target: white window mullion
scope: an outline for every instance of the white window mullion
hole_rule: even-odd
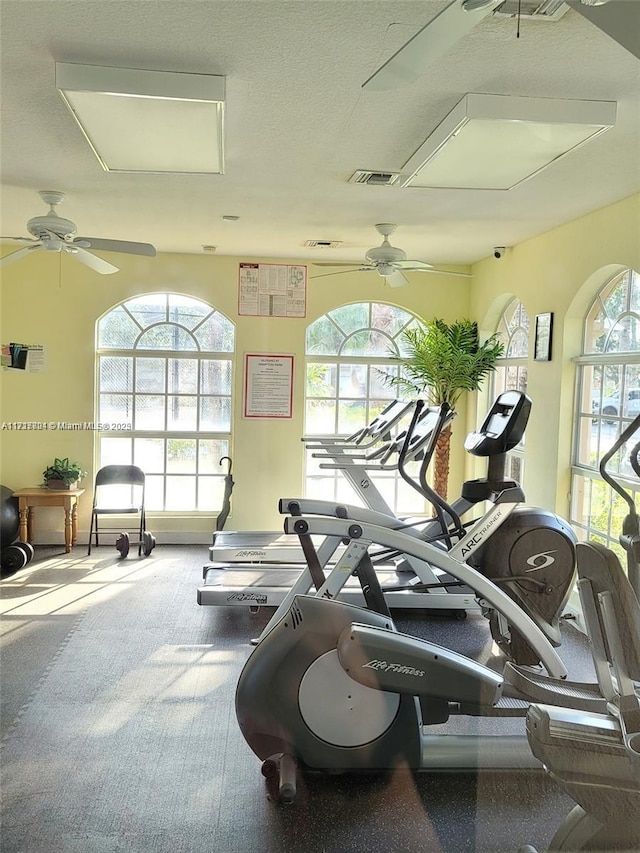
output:
[[[97,378],[97,404],[99,412],[101,395],[108,393],[101,389],[100,360],[105,357],[125,357],[134,362],[131,375],[132,387],[125,393],[135,410],[139,401],[156,399],[161,402],[148,425],[156,426],[156,419],[158,429],[140,429],[140,418],[131,413],[133,430],[126,436],[132,459],[135,443],[146,439],[161,442],[161,460],[157,459],[149,476],[162,493],[155,502],[167,507],[167,477],[176,477],[176,485],[182,480],[195,484],[192,494],[194,505],[185,507],[189,511],[199,510],[205,479],[210,483],[223,480],[223,472],[203,473],[200,458],[201,440],[219,441],[230,452],[231,431],[217,432],[202,432],[202,402],[205,396],[216,402],[231,400],[231,390],[228,386],[207,388],[208,394],[203,394],[202,381],[205,361],[220,361],[233,364],[233,326],[223,315],[198,300],[178,295],[151,294],[135,298],[117,307],[103,317],[98,323]],[[139,378],[137,358],[156,360],[164,378],[164,386],[160,391],[150,387],[137,387]],[[170,383],[170,364],[178,365],[181,360],[196,361],[196,389],[182,392],[179,376],[177,383]],[[189,460],[192,451],[196,458],[183,467],[181,455],[177,457],[176,471],[168,472],[170,441],[187,441],[192,443],[184,448]],[[186,421],[180,419],[180,413],[191,421],[189,430],[169,430],[171,421],[169,409],[172,399],[178,408],[178,426]],[[114,436],[106,433],[97,436],[99,448],[103,441],[111,440],[114,454],[119,451],[113,445]],[[189,397],[194,398],[195,412],[180,403]],[[208,348],[210,341],[222,341],[220,352]],[[179,349],[168,349],[167,344],[177,345]],[[207,513],[216,507],[202,507]],[[180,445],[174,450],[180,454]]]

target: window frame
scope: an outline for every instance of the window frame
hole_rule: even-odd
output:
[[[620,410],[621,397],[628,391],[627,380],[630,367],[637,366],[637,376],[640,381],[640,340],[637,349],[607,351],[607,346],[622,318],[633,317],[637,331],[640,327],[640,274],[630,267],[615,273],[602,284],[585,313],[582,331],[582,353],[573,359],[576,368],[571,469],[570,520],[580,539],[598,541],[615,552],[626,566],[626,556],[619,542],[622,519],[628,511],[627,505],[603,479],[599,471],[600,460],[614,439],[636,416]],[[614,476],[638,503],[640,499],[640,484],[624,471],[624,453],[611,461],[609,469],[615,471]],[[618,410],[616,414],[605,411],[606,367],[616,368],[620,382],[618,389]],[[594,335],[593,328],[600,314],[610,319],[611,328],[603,331],[606,336],[602,351],[586,351]],[[624,308],[613,318],[607,313],[606,303],[626,277],[628,278]],[[589,370],[599,374],[600,389],[593,388],[597,377],[589,376]],[[588,429],[590,436],[588,447],[584,446],[585,434]],[[586,453],[594,458],[593,465],[586,461]],[[634,289],[639,304],[633,309]],[[598,391],[598,409],[594,410],[596,390]],[[597,452],[593,453],[593,432]],[[593,509],[597,503],[599,511]]]
[[[147,475],[147,510],[157,515],[191,515],[211,514],[222,507],[225,474],[218,466],[220,457],[232,455],[236,326],[224,313],[201,299],[168,291],[144,294],[128,298],[110,308],[96,322],[94,403],[97,423],[101,428],[96,430],[94,446],[96,469],[115,461],[125,464],[139,464]],[[138,327],[131,348],[111,346],[101,340],[101,325],[115,312],[125,311]],[[139,348],[140,341],[151,329],[171,325],[183,330],[194,344],[194,349]],[[136,428],[137,404],[146,397],[162,398],[163,425],[162,429]],[[127,359],[130,363],[131,375],[127,378],[125,390],[112,390],[105,386],[101,370],[107,358]],[[231,347],[224,349],[209,349],[194,333],[218,314],[226,334],[231,336]],[[227,400],[228,429],[202,428],[203,401]],[[195,423],[192,428],[181,429],[169,423],[171,402],[181,397],[194,399]],[[156,360],[162,364],[157,376],[162,377],[162,390],[138,389],[136,379],[141,359]],[[169,371],[185,360],[196,362],[195,388],[181,393],[179,387],[172,387]],[[222,361],[229,366],[224,388],[205,393],[203,364]],[[161,298],[165,304],[165,319],[144,324],[137,319],[130,307],[147,301],[153,305],[153,298]],[[123,428],[127,420],[123,418],[118,430],[118,419],[105,417],[104,399],[110,394],[127,397],[130,429]],[[158,469],[150,469],[138,458],[143,446],[136,447],[136,440],[162,442],[158,457],[162,459]],[[180,479],[191,482],[193,502],[185,508],[180,493],[174,501],[168,498],[172,484],[177,485]],[[180,449],[178,442],[193,443],[188,471],[171,470],[172,461],[176,463]],[[189,303],[203,315],[189,329],[179,316],[180,307],[188,311]],[[107,443],[111,440],[128,439],[127,453],[115,458],[110,455]],[[178,308],[178,319],[171,319],[172,297]]]

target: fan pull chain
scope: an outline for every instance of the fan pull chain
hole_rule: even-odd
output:
[[[521,10],[521,0],[518,0],[517,24],[517,38],[520,38],[520,32]]]

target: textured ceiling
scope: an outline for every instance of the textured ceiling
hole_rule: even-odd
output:
[[[489,16],[413,84],[388,92],[362,91],[361,84],[387,58],[445,5],[448,1],[338,0],[281,2],[166,0],[0,0],[1,98],[1,234],[26,235],[26,220],[46,211],[35,191],[55,188],[68,194],[59,214],[75,221],[81,234],[152,242],[160,252],[201,252],[203,243],[217,245],[218,254],[360,261],[367,248],[381,242],[373,227],[376,222],[399,223],[392,242],[406,249],[409,257],[439,264],[469,264],[490,254],[494,245],[510,246],[640,190],[640,61],[571,9],[558,22],[523,21],[518,39],[514,20]],[[227,79],[226,173],[214,176],[124,175],[103,173],[54,86],[55,61],[224,75]],[[354,186],[347,180],[356,169],[398,170],[465,92],[618,101],[617,127],[510,192]],[[339,249],[309,250],[302,245],[309,239],[344,241]],[[222,215],[240,216],[236,223],[222,222]]]

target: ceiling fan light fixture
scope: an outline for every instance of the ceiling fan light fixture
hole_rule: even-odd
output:
[[[385,277],[392,275],[396,271],[392,263],[379,263],[376,268],[376,269],[380,276]]]
[[[193,173],[222,174],[224,170],[223,124],[225,99],[225,77],[208,75],[82,65],[70,63],[56,63],[56,86],[104,171],[156,173]]]
[[[570,152],[615,125],[617,102],[534,98],[481,94],[467,94],[446,117],[402,167],[401,186],[456,189],[510,190],[532,177]]]

